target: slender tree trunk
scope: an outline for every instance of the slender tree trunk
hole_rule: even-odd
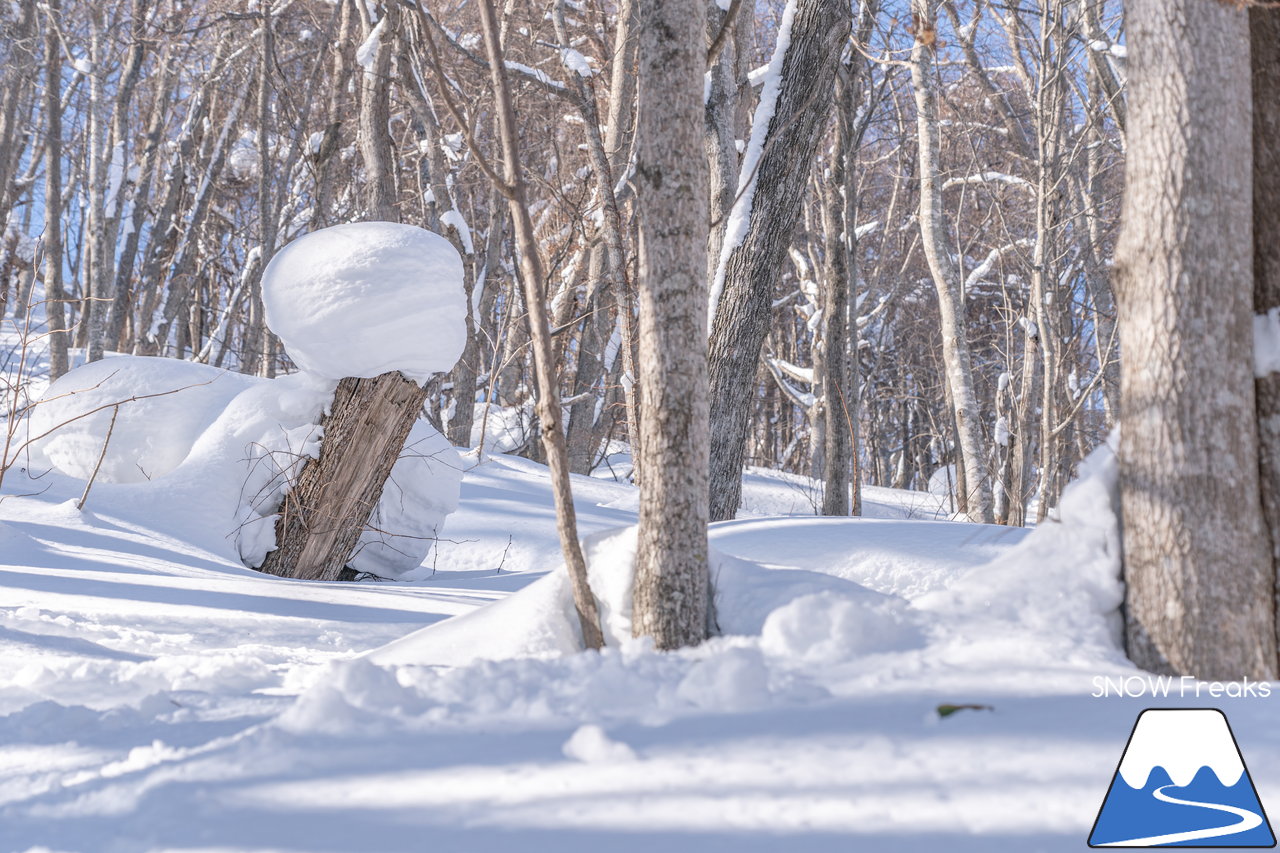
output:
[[[585,646],[589,649],[602,648],[604,641],[595,600],[588,584],[586,564],[578,538],[575,508],[573,502],[559,391],[544,292],[545,278],[534,228],[525,199],[525,186],[519,152],[516,119],[510,97],[495,11],[491,0],[481,0],[479,7],[483,37],[488,55],[499,129],[508,204],[513,222],[526,298],[538,389],[537,407],[543,443],[552,478],[559,534]]]
[[[938,96],[935,61],[937,39],[936,18],[938,0],[911,0],[916,29],[911,58],[911,72],[916,102],[920,181],[920,225],[923,247],[938,295],[945,376],[952,403],[957,435],[957,447],[964,466],[964,510],[972,520],[987,523],[992,521],[991,485],[987,473],[978,399],[974,385],[972,361],[967,337],[961,277],[953,259],[956,255],[942,205]]]
[[[364,167],[363,203],[366,218],[373,220],[397,221],[394,158],[388,124],[390,117],[390,76],[392,51],[390,42],[394,39],[399,18],[398,5],[392,1],[379,4],[382,17],[377,25],[381,30],[380,41],[370,68],[364,68],[361,77],[361,99],[359,121],[358,143]]]
[[[1127,10],[1130,58],[1129,145],[1122,232],[1117,249],[1119,317],[1123,351],[1120,480],[1123,515],[1127,632],[1130,657],[1142,668],[1219,680],[1276,677],[1275,576],[1261,502],[1251,343],[1253,278],[1253,205],[1248,17],[1244,10],[1202,0],[1131,0]]]
[[[707,539],[709,423],[706,347],[706,268],[708,212],[707,162],[695,155],[702,135],[706,3],[675,0],[639,0],[644,28],[640,38],[640,103],[638,116],[636,173],[639,227],[640,376],[641,462],[639,534],[634,591],[634,635],[652,637],[657,648],[668,649],[697,644],[707,637],[709,580]]]
[[[741,498],[741,477],[753,405],[753,393],[762,344],[770,326],[773,294],[802,205],[809,167],[826,125],[835,70],[851,29],[851,9],[844,0],[790,0],[774,61],[778,64],[778,79],[761,96],[773,100],[770,120],[756,122],[741,176],[733,217],[739,222],[728,230],[709,300],[713,318],[709,346],[711,403],[711,520],[726,520],[735,516]]]
[[[44,233],[43,238],[45,299],[49,330],[50,364],[50,379],[57,379],[69,370],[62,269],[63,259],[62,230],[62,107],[60,97],[62,54],[57,29],[61,12],[61,0],[47,0],[46,8],[45,51],[46,175],[44,205]]]

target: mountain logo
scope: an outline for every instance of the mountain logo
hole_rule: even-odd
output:
[[[1146,709],[1138,717],[1087,842],[1093,848],[1130,847],[1275,848],[1276,840],[1226,717],[1219,709]]]

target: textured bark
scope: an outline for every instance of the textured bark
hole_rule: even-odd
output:
[[[344,378],[338,385],[329,414],[322,422],[324,432],[318,459],[308,461],[284,501],[276,527],[277,549],[269,553],[259,570],[275,575],[308,580],[337,580],[355,549],[364,526],[379,501],[386,480],[400,454],[425,398],[426,390],[397,372],[389,372],[372,379]]]
[[[720,263],[724,286],[714,313],[709,345],[711,410],[711,520],[733,519],[740,502],[742,469],[752,410],[753,390],[762,345],[769,327],[774,287],[781,272],[802,203],[810,164],[827,122],[834,73],[851,28],[850,4],[837,0],[796,0],[789,47],[782,64],[780,90],[757,169],[755,191],[745,236]]]
[[[55,380],[66,373],[69,367],[62,271],[62,107],[60,99],[60,85],[62,70],[62,53],[57,29],[61,0],[48,0],[46,5],[45,52],[46,169],[43,242],[45,299],[49,330],[50,378]]]
[[[506,195],[516,240],[528,314],[538,392],[537,409],[543,445],[552,479],[558,532],[570,580],[584,644],[589,649],[600,649],[604,642],[596,604],[587,579],[587,568],[578,538],[566,444],[562,425],[562,409],[544,293],[546,279],[532,221],[525,198],[526,190],[519,153],[517,125],[509,90],[493,0],[481,0],[479,6],[483,37],[488,55],[502,152]]]
[[[821,285],[821,340],[815,348],[814,365],[821,408],[822,466],[821,475],[823,483],[821,515],[846,516],[850,514],[850,486],[853,474],[853,458],[855,443],[856,403],[849,379],[850,348],[856,353],[856,326],[850,322],[849,309],[854,259],[852,240],[854,231],[852,197],[855,191],[850,168],[853,151],[853,99],[852,83],[847,74],[835,84],[836,135],[829,186],[823,196],[822,223],[827,242]]]
[[[988,476],[980,420],[980,411],[974,384],[972,363],[965,322],[961,275],[954,260],[956,255],[942,205],[942,182],[940,178],[940,133],[938,117],[938,83],[935,70],[937,0],[911,0],[916,30],[910,65],[916,103],[920,182],[920,208],[919,215],[922,245],[937,291],[941,328],[944,368],[955,421],[958,450],[964,469],[957,468],[958,479],[962,474],[964,483],[961,505],[972,520],[987,523],[993,520],[990,480]]]
[[[1130,657],[1142,668],[1219,680],[1276,677],[1274,573],[1260,501],[1251,342],[1253,276],[1250,69],[1247,12],[1202,0],[1132,0],[1127,9],[1130,64],[1129,151],[1117,267],[1122,363],[1120,482],[1123,515],[1127,632]]]
[[[379,5],[382,29],[379,46],[371,68],[365,69],[361,75],[361,99],[357,140],[365,171],[362,197],[366,218],[374,220],[397,221],[392,142],[388,128],[390,117],[390,77],[392,49],[390,44],[395,35],[399,18],[399,8],[396,3],[388,2]]]
[[[1280,208],[1276,205],[1280,196],[1280,9],[1259,7],[1249,10],[1252,52],[1253,142],[1254,310],[1260,314],[1280,307]],[[1280,372],[1256,379],[1256,396],[1262,503],[1265,523],[1269,531],[1274,575],[1280,579]]]
[[[637,129],[636,177],[639,227],[640,388],[641,467],[638,547],[634,585],[633,630],[636,636],[650,636],[659,650],[698,644],[707,636],[708,589],[707,528],[708,389],[705,341],[707,321],[706,264],[708,217],[707,160],[688,154],[698,150],[703,128],[702,90],[705,67],[705,3],[674,0],[639,0],[644,27],[640,39],[640,100]]]

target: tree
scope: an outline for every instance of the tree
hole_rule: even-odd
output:
[[[1272,7],[1254,7],[1249,10],[1252,73],[1253,143],[1253,309],[1262,314],[1280,309],[1280,209],[1276,206],[1280,195],[1280,9]],[[1256,387],[1262,502],[1265,523],[1269,532],[1273,570],[1280,578],[1280,373],[1272,372],[1257,378]],[[1280,602],[1277,602],[1277,616],[1280,620]]]
[[[706,348],[706,261],[708,230],[708,171],[706,159],[696,155],[702,141],[705,9],[704,0],[638,0],[643,27],[639,48],[639,98],[635,178],[638,187],[639,263],[640,514],[634,590],[633,631],[638,636],[651,636],[660,650],[700,643],[707,634],[708,572],[707,520],[708,504],[707,460],[709,443]]]
[[[712,317],[709,346],[711,409],[711,520],[733,519],[740,502],[742,470],[751,415],[754,381],[771,318],[773,290],[780,276],[804,198],[808,169],[826,127],[837,64],[850,36],[852,13],[845,0],[791,0],[785,11],[738,182],[738,191],[709,296]]]
[[[1124,537],[1127,631],[1130,658],[1144,669],[1217,679],[1270,678],[1276,676],[1275,577],[1261,506],[1251,344],[1253,273],[1250,70],[1247,16],[1243,10],[1201,0],[1133,0],[1128,7],[1129,39],[1128,161],[1121,236],[1116,257],[1122,363],[1120,479]]]
[[[959,464],[956,470],[962,487],[956,490],[961,498],[961,508],[972,520],[987,523],[993,522],[991,485],[988,477],[967,327],[961,275],[954,260],[957,254],[943,210],[938,107],[938,81],[934,62],[938,44],[937,15],[939,0],[911,0],[915,38],[911,55],[911,76],[915,94],[920,183],[919,221],[923,248],[938,296],[946,390],[956,425]]]

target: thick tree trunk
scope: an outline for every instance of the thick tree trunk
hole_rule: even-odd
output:
[[[1280,197],[1280,9],[1258,7],[1249,10],[1252,55],[1253,141],[1254,311],[1264,313],[1280,307],[1280,208],[1277,201]],[[1269,531],[1274,575],[1280,580],[1280,373],[1272,373],[1256,379],[1257,412],[1262,502],[1265,523]]]
[[[1259,467],[1251,345],[1253,269],[1249,37],[1246,11],[1202,0],[1132,0],[1127,9],[1130,58],[1129,153],[1117,264],[1120,333],[1123,353],[1120,467],[1129,655],[1141,668],[1219,680],[1276,677],[1275,577],[1259,493]]]
[[[964,512],[974,521],[989,523],[993,520],[990,482],[987,471],[980,417],[965,319],[961,276],[954,260],[956,256],[942,205],[938,96],[935,61],[937,39],[936,14],[939,0],[911,0],[916,30],[911,59],[911,73],[916,103],[920,182],[920,226],[923,249],[937,290],[941,328],[944,369],[956,426],[957,446],[963,465],[964,494],[958,496]]]
[[[740,502],[742,469],[753,404],[753,392],[762,344],[770,326],[773,294],[800,211],[810,165],[826,124],[835,69],[850,33],[852,14],[848,3],[837,0],[792,0],[779,35],[780,66],[776,92],[767,84],[761,99],[777,97],[767,127],[761,119],[753,128],[748,153],[759,152],[758,159],[744,163],[732,219],[725,241],[710,297],[713,320],[709,344],[711,404],[711,520],[733,519]]]
[[[353,552],[366,523],[378,503],[386,481],[424,402],[426,390],[394,370],[372,379],[345,378],[338,385],[329,415],[321,422],[324,430],[319,459],[308,461],[284,501],[276,527],[277,548],[268,555],[259,570],[275,575],[306,580],[338,580]]]
[[[709,577],[706,530],[708,506],[707,462],[709,441],[706,348],[706,264],[708,220],[707,163],[696,155],[702,134],[702,96],[705,67],[705,3],[676,0],[639,0],[644,27],[640,39],[640,104],[638,112],[636,174],[639,225],[640,389],[640,490],[639,533],[634,590],[633,630],[636,636],[650,636],[659,650],[699,644],[706,637]]]

